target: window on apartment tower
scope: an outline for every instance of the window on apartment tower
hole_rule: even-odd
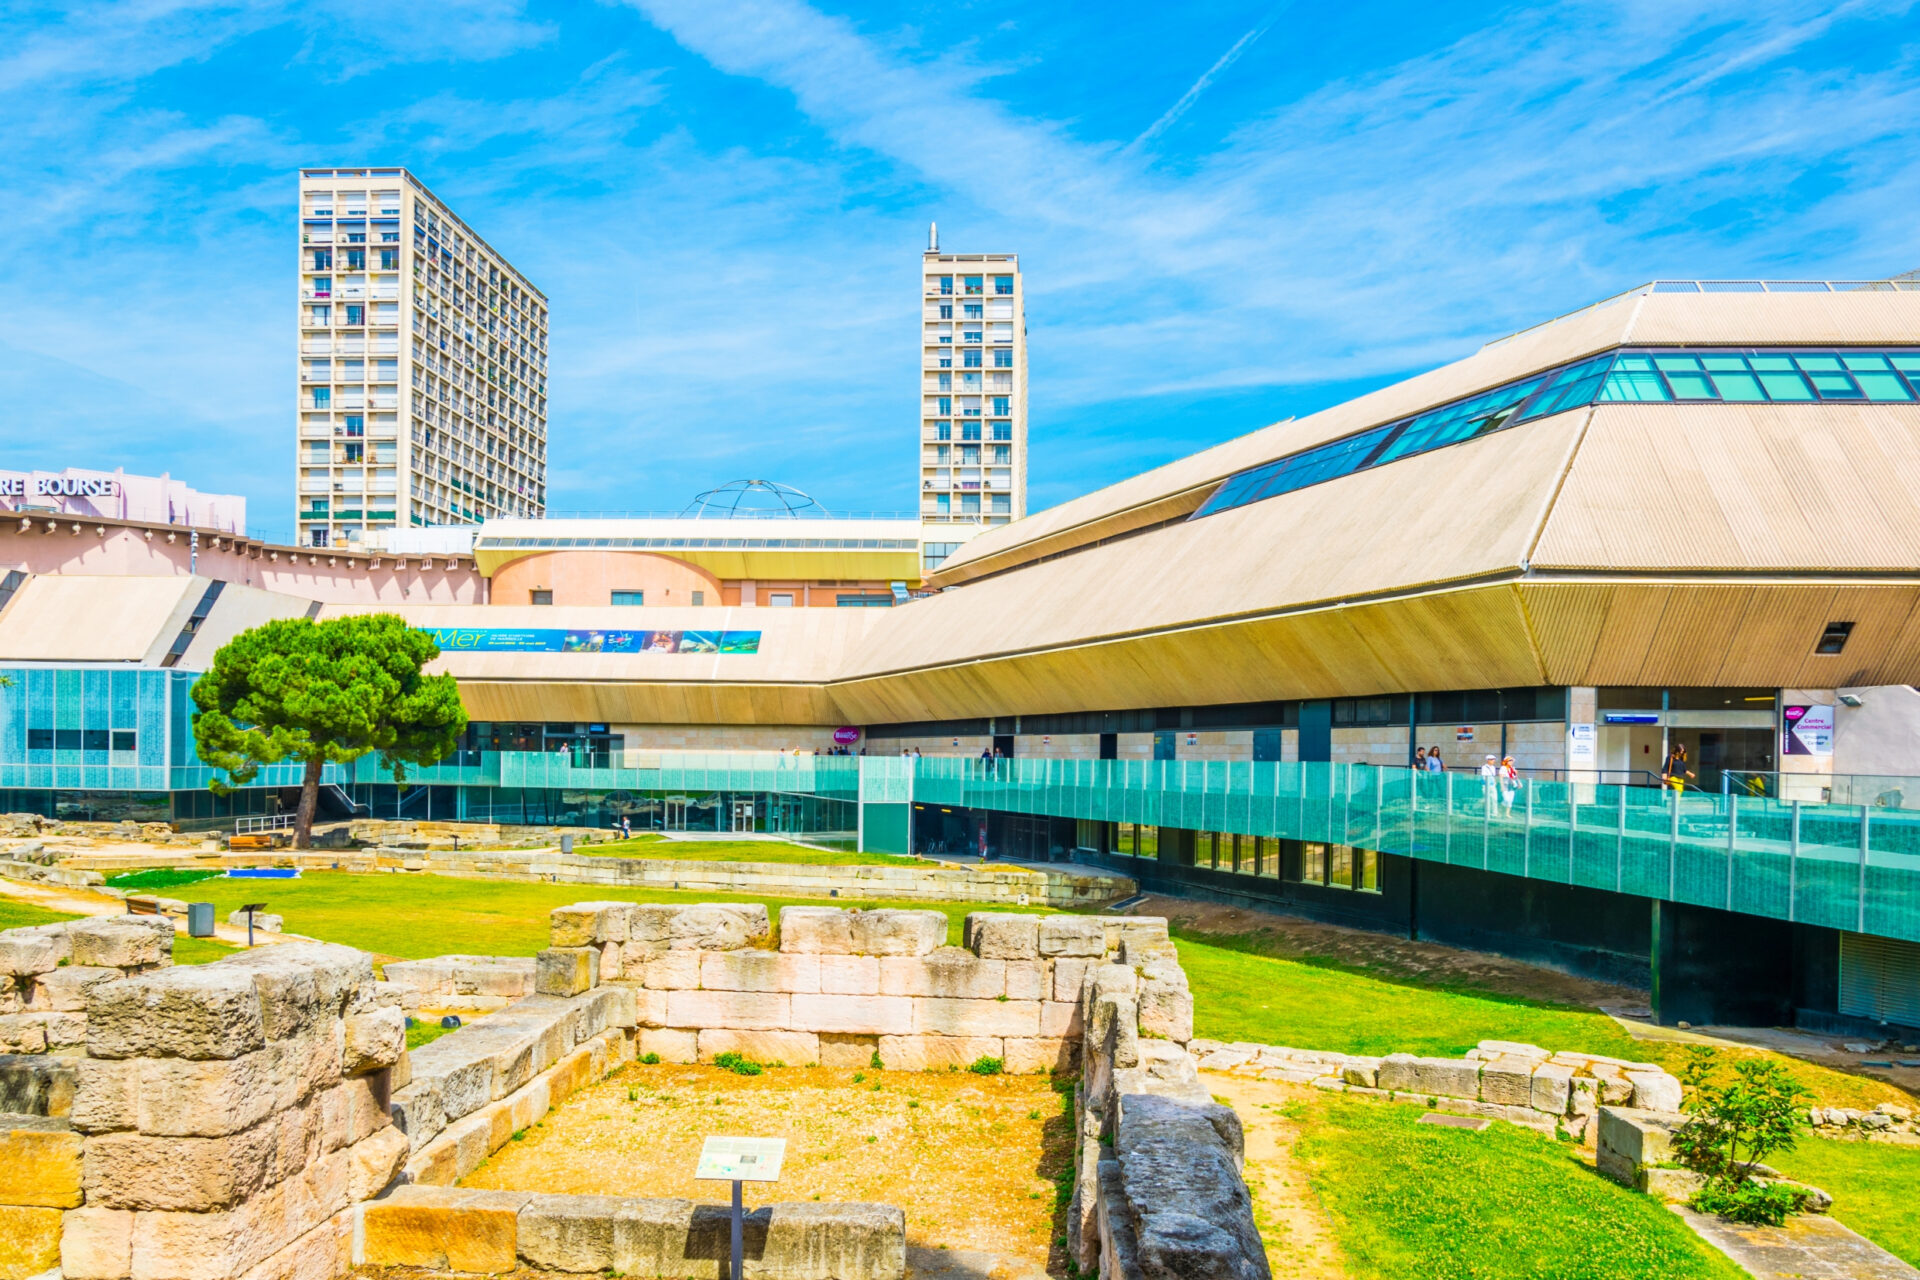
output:
[[[330,271],[332,264],[332,253],[330,249],[313,249],[312,254],[312,271]]]
[[[1006,415],[1010,413],[1010,397],[991,397],[991,412],[996,415]]]
[[[994,350],[994,368],[1012,368],[1013,362],[1013,354],[1011,350]]]
[[[399,250],[395,248],[384,248],[379,251],[379,265],[382,270],[397,270],[399,265]]]
[[[994,276],[993,281],[994,293],[998,295],[1009,296],[1013,293],[1013,278],[1009,276]]]
[[[1011,423],[1006,421],[996,421],[991,424],[992,429],[991,438],[996,441],[1010,441],[1012,432]]]

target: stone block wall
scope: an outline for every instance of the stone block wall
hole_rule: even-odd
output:
[[[80,1054],[86,1045],[88,994],[98,986],[172,965],[173,925],[169,919],[118,915],[0,931],[0,1054]]]
[[[696,1205],[689,1200],[567,1195],[407,1186],[366,1207],[353,1258],[356,1264],[498,1274],[524,1267],[547,1273],[684,1277],[688,1280],[725,1280],[729,1273],[729,1214],[725,1207]],[[742,1274],[750,1280],[900,1280],[905,1271],[904,1212],[888,1205],[804,1203],[761,1206],[744,1215]]]
[[[1239,1119],[1231,1108],[1214,1102],[1199,1077],[1191,1042],[1192,995],[1171,943],[1148,936],[1123,939],[1116,956],[1089,964],[1081,975],[1082,1077],[1077,1095],[1076,1191],[1069,1209],[1069,1248],[1082,1274],[1096,1270],[1104,1280],[1269,1280],[1269,1268],[1242,1173],[1244,1143]]]
[[[1570,1051],[1552,1052],[1534,1045],[1486,1040],[1460,1059],[1397,1054],[1379,1057],[1255,1044],[1194,1041],[1191,1047],[1203,1069],[1235,1072],[1393,1100],[1420,1102],[1442,1111],[1507,1120],[1548,1134],[1560,1133],[1591,1146],[1595,1141],[1596,1118],[1604,1103],[1665,1112],[1678,1109],[1681,1099],[1680,1081],[1657,1065]]]
[[[489,1011],[534,994],[535,961],[530,957],[447,955],[422,960],[388,962],[383,969],[385,979],[411,989],[419,998],[409,1004],[409,1012],[418,1007],[447,1011]]]
[[[561,907],[552,912],[551,947],[539,955],[536,982],[541,993],[566,998],[609,984],[631,992],[640,1052],[676,1062],[708,1061],[725,1052],[792,1065],[867,1066],[876,1055],[888,1069],[931,1070],[968,1066],[981,1058],[999,1059],[1008,1072],[1025,1073],[1072,1069],[1079,1055],[1081,986],[1087,970],[1115,956],[1124,942],[1167,944],[1162,919],[972,913],[966,919],[963,946],[946,946],[947,917],[938,911],[781,908],[777,950],[765,907],[718,904],[675,906],[599,901]],[[1182,978],[1148,1014],[1181,1040],[1191,1037],[1191,1001]]]
[[[0,1280],[21,1280],[55,1268],[69,1280],[326,1280],[350,1264],[351,1207],[383,1189],[399,1171],[409,1146],[388,1112],[391,1072],[405,1062],[404,1020],[396,992],[375,980],[369,956],[347,948],[309,942],[246,952],[206,966],[176,967],[144,959],[148,952],[100,950],[107,943],[128,948],[157,935],[148,922],[113,919],[68,925],[72,964],[119,955],[133,971],[84,984],[84,1040],[59,1052],[0,1059],[0,1146]]]

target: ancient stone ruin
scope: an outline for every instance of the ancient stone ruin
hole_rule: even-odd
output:
[[[723,904],[676,906],[582,903],[553,912],[552,945],[532,963],[534,994],[511,998],[527,966],[483,957],[391,969],[457,988],[428,994],[376,978],[370,956],[322,943],[279,943],[198,967],[174,967],[166,921],[124,917],[0,933],[0,1032],[16,1052],[0,1056],[0,1280],[57,1274],[69,1280],[330,1280],[359,1265],[502,1274],[522,1266],[563,1273],[721,1278],[728,1264],[724,1210],[687,1201],[469,1190],[452,1184],[576,1089],[644,1053],[689,1062],[731,1051],[770,1061],[938,1070],[996,1057],[1011,1071],[1079,1070],[1077,1182],[1071,1243],[1082,1269],[1142,1280],[1203,1275],[1265,1280],[1268,1271],[1242,1176],[1239,1121],[1201,1088],[1192,1054],[1192,995],[1161,920],[977,913],[967,919],[963,946],[949,948],[941,912],[783,908],[777,950],[765,909]],[[754,1280],[902,1280],[905,1216],[893,1205],[765,1205],[748,1217],[746,1274]],[[405,1049],[405,1010],[461,988],[505,1007],[410,1054]]]

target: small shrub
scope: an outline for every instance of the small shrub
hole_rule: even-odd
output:
[[[1712,1179],[1690,1201],[1691,1207],[1700,1212],[1715,1214],[1735,1222],[1760,1225],[1781,1226],[1789,1215],[1803,1211],[1809,1196],[1803,1189],[1782,1184],[1750,1180],[1740,1182]]]
[[[638,1060],[645,1065],[659,1065],[661,1058],[657,1052],[649,1052],[642,1055]]]
[[[513,1141],[524,1141],[526,1134],[526,1130],[523,1128],[513,1131],[511,1136]]]
[[[866,1139],[866,1143],[872,1144],[877,1142],[877,1137],[870,1135]]]
[[[1027,1119],[1031,1121],[1037,1121],[1041,1118],[1040,1113],[1037,1109],[1028,1111]]]
[[[763,1073],[763,1065],[733,1051],[727,1051],[715,1056],[713,1064],[741,1076],[756,1076]]]
[[[855,1072],[852,1077],[852,1082],[857,1084],[865,1082],[865,1074],[862,1072]]]
[[[880,1070],[884,1069],[884,1065],[880,1055],[876,1049],[871,1055],[869,1065],[870,1069],[876,1070]]]
[[[909,1109],[917,1109],[920,1105],[919,1099],[910,1099],[907,1104]]]
[[[1003,1059],[984,1055],[974,1061],[967,1069],[974,1074],[986,1076],[1000,1074],[1004,1068]]]
[[[882,1082],[876,1082],[872,1084],[870,1092],[878,1092],[882,1090]]]

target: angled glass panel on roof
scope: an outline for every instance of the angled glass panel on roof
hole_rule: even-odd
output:
[[[1541,373],[1244,470],[1226,479],[1191,518],[1203,517],[1482,436],[1515,425],[1599,402],[1846,402],[1911,403],[1920,398],[1920,350],[1828,351],[1729,349],[1640,350],[1610,352]]]

